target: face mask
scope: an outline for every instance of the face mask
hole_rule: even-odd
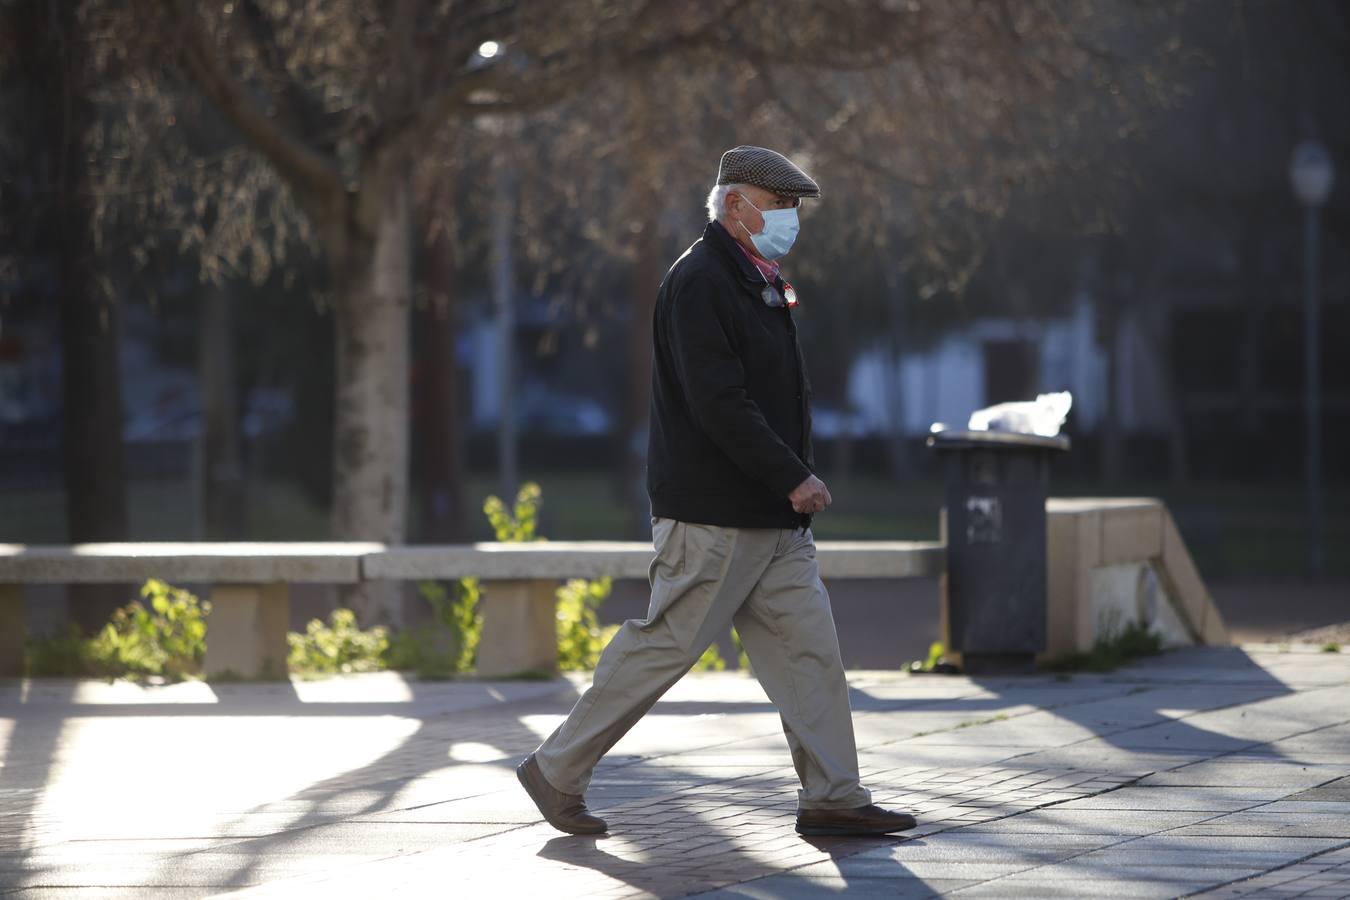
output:
[[[757,252],[766,260],[776,260],[786,255],[792,247],[799,230],[798,212],[796,208],[762,211],[742,195],[742,199],[763,216],[764,224],[762,231],[757,234],[751,234],[743,223],[739,223],[749,236]]]

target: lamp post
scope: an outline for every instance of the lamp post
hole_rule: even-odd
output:
[[[515,363],[515,266],[513,246],[516,211],[516,174],[509,153],[498,151],[492,161],[493,189],[490,261],[491,265],[491,292],[496,319],[498,425],[497,450],[501,495],[509,505],[518,486],[517,422],[515,402],[517,375]],[[471,57],[468,66],[473,70],[506,62],[508,47],[498,41],[485,40]],[[509,114],[480,116],[478,124],[498,141],[512,138],[516,131],[516,120]],[[513,53],[516,65],[524,65],[523,57]]]
[[[1311,575],[1320,575],[1324,571],[1325,551],[1322,515],[1320,441],[1320,367],[1318,335],[1318,266],[1320,209],[1329,196],[1334,180],[1334,168],[1329,152],[1321,143],[1307,139],[1294,149],[1289,171],[1292,187],[1305,212],[1304,281],[1304,318],[1306,429],[1306,468],[1309,563]]]

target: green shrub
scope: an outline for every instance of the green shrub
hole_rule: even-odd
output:
[[[930,646],[928,655],[924,663],[924,669],[928,671],[934,670],[943,660],[945,652],[945,645],[941,642],[932,642]]]
[[[564,671],[590,670],[594,668],[604,647],[617,630],[619,626],[600,627],[596,610],[611,593],[612,579],[607,577],[595,580],[572,579],[557,590],[556,623],[559,668]]]
[[[703,653],[693,666],[693,671],[724,671],[727,667],[727,663],[721,654],[717,643],[712,643]]]
[[[74,624],[69,625],[65,633],[56,637],[31,639],[28,643],[27,674],[33,675],[122,677],[139,678],[152,675],[177,680],[200,675],[205,652],[206,620],[211,608],[210,602],[200,602],[192,593],[152,578],[144,584],[140,592],[142,599],[149,601],[149,609],[139,599],[113,611],[110,621],[92,638],[83,638]]]
[[[456,595],[452,598],[446,584],[425,580],[418,584],[418,592],[432,606],[433,616],[429,625],[406,628],[391,637],[383,660],[389,669],[414,671],[421,678],[444,679],[469,670],[474,666],[481,633],[482,619],[479,609],[480,591],[478,578],[465,578],[451,585]]]
[[[737,630],[733,627],[731,631],[732,640],[737,652],[737,661],[738,669],[748,674],[752,673],[752,667],[747,653],[741,638]]]
[[[387,630],[381,625],[363,631],[357,627],[355,614],[350,609],[338,608],[331,613],[328,626],[319,619],[311,619],[304,634],[290,632],[287,636],[289,648],[288,665],[292,672],[308,676],[377,671],[384,668],[383,657],[389,645]]]
[[[542,491],[537,483],[527,482],[519,489],[513,510],[508,511],[503,501],[494,495],[487,498],[484,505],[484,511],[499,542],[530,542],[543,539],[537,536],[538,509],[542,499]]]

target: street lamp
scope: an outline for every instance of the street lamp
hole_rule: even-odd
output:
[[[497,448],[501,493],[504,498],[514,497],[518,486],[518,427],[515,401],[518,378],[515,361],[516,314],[515,310],[516,294],[513,232],[516,215],[516,174],[509,152],[496,152],[492,160],[493,193],[490,256],[491,292],[496,318],[496,341],[498,420]],[[495,141],[500,142],[512,139],[519,129],[516,117],[508,113],[480,116],[476,123]],[[466,67],[472,71],[507,61],[508,45],[495,40],[484,40],[470,58]],[[487,101],[494,98],[478,92],[469,96],[470,103],[477,97]],[[524,55],[517,52],[515,62],[519,67],[528,63]]]
[[[1334,168],[1329,152],[1319,141],[1305,140],[1295,147],[1290,165],[1289,174],[1295,195],[1305,209],[1304,288],[1305,311],[1304,322],[1306,417],[1306,463],[1309,560],[1312,575],[1320,575],[1324,570],[1325,556],[1320,478],[1320,405],[1318,323],[1318,284],[1319,214],[1331,191],[1334,180]]]

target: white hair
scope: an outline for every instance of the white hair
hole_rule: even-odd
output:
[[[743,194],[748,185],[740,184],[716,184],[710,191],[706,200],[706,207],[710,221],[719,221],[725,211],[725,203],[727,194],[732,191]]]

